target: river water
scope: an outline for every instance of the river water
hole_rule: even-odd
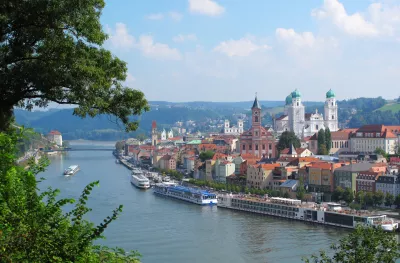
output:
[[[105,230],[106,239],[99,242],[112,247],[118,246],[128,250],[137,250],[143,255],[142,262],[151,263],[170,262],[174,263],[199,262],[218,262],[241,263],[258,262],[267,263],[301,262],[302,256],[307,256],[317,252],[321,249],[328,249],[330,245],[349,232],[342,229],[311,225],[300,222],[251,214],[208,206],[203,207],[173,199],[167,199],[154,195],[151,189],[146,191],[137,189],[130,184],[128,169],[121,165],[115,163],[115,159],[110,151],[78,151],[50,157],[51,163],[46,172],[39,175],[47,179],[40,184],[40,189],[44,189],[50,186],[61,190],[60,197],[65,197],[78,199],[83,189],[88,183],[99,180],[100,186],[93,189],[87,205],[94,210],[88,214],[88,219],[100,224],[104,218],[112,214],[112,210],[121,204],[124,206],[122,215]],[[102,147],[112,148],[115,144],[97,143],[75,142],[70,145],[75,148]],[[76,163],[82,168],[76,175],[67,178],[62,175],[63,170]]]

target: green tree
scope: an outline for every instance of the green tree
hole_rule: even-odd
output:
[[[354,198],[354,194],[351,188],[346,188],[342,195],[342,199],[346,202],[349,203],[353,202]]]
[[[122,206],[117,207],[111,216],[104,219],[103,223],[97,226],[82,218],[92,210],[85,205],[93,188],[98,185],[98,181],[91,183],[83,189],[82,194],[76,203],[74,199],[57,199],[58,190],[49,189],[40,193],[37,192],[39,182],[37,176],[48,166],[48,159],[42,158],[37,165],[34,160],[30,160],[28,169],[15,165],[16,159],[17,144],[24,134],[24,129],[16,131],[9,129],[6,133],[0,132],[0,227],[0,260],[6,262],[100,262],[98,258],[103,256],[109,258],[108,262],[121,262],[116,257],[121,257],[128,262],[136,262],[138,254],[134,253],[126,255],[120,250],[114,251],[104,247],[93,246],[93,241],[102,237],[102,234],[109,224],[116,219],[122,210]],[[75,203],[74,209],[67,213],[63,212],[64,205]]]
[[[305,179],[301,176],[299,179],[299,181],[296,191],[296,198],[300,200],[303,200],[305,195],[304,180]]]
[[[326,143],[325,136],[325,131],[322,129],[320,129],[318,133],[317,144],[318,142],[318,154],[322,155],[326,155],[327,153]]]
[[[386,192],[385,197],[385,206],[391,207],[394,203],[395,202],[395,198],[394,195],[388,192]]]
[[[332,194],[332,200],[337,201],[343,200],[344,193],[344,189],[342,187],[338,186],[334,191]]]
[[[210,150],[206,150],[208,151],[201,152],[199,156],[199,157],[203,163],[206,160],[212,159],[215,153],[216,152],[214,152]]]
[[[382,191],[378,191],[374,193],[373,196],[374,204],[379,206],[380,205],[384,202],[385,195]]]
[[[75,0],[68,1],[58,0],[50,1],[9,0],[1,2],[0,34],[0,131],[5,131],[12,121],[14,107],[18,106],[30,110],[35,106],[40,107],[46,107],[49,102],[75,105],[74,114],[81,117],[93,117],[99,114],[106,114],[115,116],[117,120],[122,122],[127,131],[135,130],[138,126],[138,119],[130,119],[130,115],[139,115],[149,108],[143,92],[123,86],[127,76],[127,64],[114,56],[102,46],[107,37],[100,22],[100,16],[105,5],[104,0],[79,1]]]
[[[371,192],[366,192],[365,197],[365,204],[369,206],[373,206],[374,204],[374,194]]]
[[[117,151],[121,151],[124,150],[125,145],[123,141],[117,141],[115,145],[115,147]]]
[[[329,154],[332,144],[332,140],[331,133],[329,128],[326,128],[324,134],[325,132],[325,142],[327,154]]]
[[[361,191],[358,191],[356,194],[355,200],[357,200],[355,201],[361,205],[365,204],[365,192]]]
[[[328,263],[357,262],[379,263],[384,262],[395,262],[400,256],[398,244],[394,233],[386,233],[380,228],[365,228],[360,225],[359,224],[354,231],[347,236],[341,239],[338,244],[332,244],[331,249],[333,254],[330,258],[325,251],[320,251],[319,255],[312,255],[311,258],[306,258],[302,260],[307,263]]]
[[[288,131],[286,131],[282,133],[279,139],[279,141],[276,147],[277,147],[278,152],[280,153],[283,149],[291,147],[292,145],[296,148],[299,148],[301,145],[300,139],[296,136],[294,132]]]
[[[290,198],[290,196],[288,192],[286,192],[283,194],[283,198]]]
[[[62,144],[63,147],[66,148],[70,147],[70,145],[69,141],[63,141]]]
[[[381,155],[386,158],[388,157],[387,152],[386,154],[385,150],[380,147],[379,147],[375,149],[374,153],[377,154]]]

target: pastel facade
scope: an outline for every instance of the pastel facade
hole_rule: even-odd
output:
[[[47,138],[50,142],[54,143],[58,146],[62,146],[63,142],[62,138],[62,134],[58,131],[57,130],[53,130],[49,132],[46,137],[47,137]]]

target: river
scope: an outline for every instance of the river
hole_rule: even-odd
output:
[[[349,232],[343,229],[311,225],[300,222],[262,216],[208,206],[203,207],[181,201],[159,197],[153,194],[151,190],[144,191],[137,189],[130,184],[128,169],[120,164],[116,164],[114,156],[108,151],[78,151],[50,157],[51,163],[46,172],[39,175],[47,179],[40,184],[40,189],[44,189],[50,186],[61,190],[60,197],[78,198],[84,188],[88,183],[99,180],[100,186],[93,189],[89,199],[88,206],[94,210],[88,214],[88,218],[96,223],[101,223],[103,219],[111,214],[113,209],[121,204],[124,206],[122,215],[105,230],[106,239],[99,242],[112,247],[118,246],[128,250],[137,250],[143,255],[142,262],[148,263],[171,262],[175,263],[192,262],[218,262],[241,263],[257,262],[270,263],[301,262],[302,256],[311,255],[321,249],[328,249],[330,245]],[[71,146],[75,148],[82,147],[113,147],[115,143],[100,143],[72,142]],[[76,163],[82,168],[77,174],[68,178],[61,175],[65,168]]]

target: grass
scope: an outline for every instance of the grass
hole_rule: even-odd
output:
[[[389,103],[385,105],[380,108],[379,108],[374,111],[393,111],[391,112],[396,113],[400,111],[400,104],[398,103]]]

